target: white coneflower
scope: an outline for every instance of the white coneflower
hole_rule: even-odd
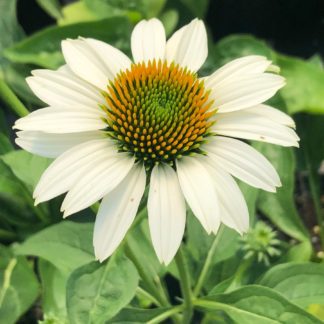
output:
[[[135,26],[131,37],[132,61],[118,49],[95,39],[85,38],[62,41],[62,51],[67,64],[56,71],[37,70],[26,80],[34,93],[49,106],[18,120],[14,127],[21,130],[16,141],[22,148],[33,153],[56,159],[44,173],[35,190],[36,204],[68,192],[61,207],[65,217],[77,212],[102,199],[95,223],[94,236],[95,255],[101,261],[110,256],[122,240],[134,219],[147,183],[149,183],[148,208],[149,225],[154,248],[160,261],[167,264],[171,261],[180,245],[184,233],[186,216],[186,202],[208,233],[216,233],[221,222],[241,233],[248,229],[248,211],[242,194],[232,176],[240,179],[255,187],[274,192],[281,182],[274,168],[261,154],[247,144],[234,138],[258,140],[285,146],[298,146],[298,137],[290,127],[294,127],[294,122],[289,116],[262,103],[274,95],[286,82],[281,76],[266,72],[272,63],[262,56],[250,56],[232,61],[211,75],[202,79],[197,76],[197,72],[207,58],[207,36],[203,22],[196,19],[179,30],[167,41],[162,23],[156,19],[142,21]]]

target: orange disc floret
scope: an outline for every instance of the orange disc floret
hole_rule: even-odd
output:
[[[149,166],[159,162],[173,163],[175,159],[190,153],[201,153],[199,148],[202,142],[209,134],[208,130],[212,124],[210,117],[215,113],[209,109],[212,103],[202,81],[198,79],[197,75],[178,65],[153,60],[146,63],[133,64],[130,69],[119,73],[113,81],[107,86],[107,91],[104,95],[108,106],[103,107],[107,113],[107,122],[110,136],[117,140],[120,151],[129,152]]]

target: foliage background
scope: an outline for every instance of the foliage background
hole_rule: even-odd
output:
[[[197,16],[204,19],[209,33],[209,57],[201,73],[207,74],[232,59],[251,54],[265,55],[281,67],[281,74],[287,78],[287,85],[270,103],[294,116],[301,141],[301,149],[281,148],[271,144],[251,143],[273,163],[280,174],[283,186],[276,194],[266,193],[240,184],[248,203],[251,219],[251,232],[243,239],[229,229],[223,229],[217,237],[207,236],[190,212],[182,253],[190,270],[189,284],[199,298],[193,301],[195,310],[192,322],[203,323],[316,323],[324,321],[324,275],[323,170],[320,166],[324,156],[324,73],[322,60],[324,47],[324,2],[319,0],[300,1],[230,0],[225,1],[163,0],[81,0],[68,5],[57,0],[0,0],[0,323],[38,323],[105,323],[146,322],[157,323],[165,321],[172,315],[172,321],[178,322],[177,314],[183,311],[179,274],[174,262],[167,269],[159,264],[152,249],[147,228],[146,209],[142,208],[123,245],[109,261],[101,264],[94,261],[92,246],[92,231],[95,207],[62,221],[59,211],[61,197],[35,208],[32,199],[32,191],[40,176],[50,161],[19,150],[14,144],[11,126],[16,118],[43,105],[32,93],[23,79],[38,67],[54,69],[61,65],[60,41],[68,37],[87,36],[103,40],[130,54],[129,39],[134,24],[141,19],[156,16],[162,20],[169,35],[177,28]]]

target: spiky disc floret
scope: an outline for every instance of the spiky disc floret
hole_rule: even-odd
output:
[[[146,165],[152,165],[158,162],[172,163],[177,158],[185,154],[200,152],[199,148],[205,137],[209,135],[208,131],[213,122],[209,119],[213,113],[209,109],[212,103],[209,99],[209,93],[205,88],[203,82],[198,79],[197,75],[178,65],[153,60],[153,62],[133,64],[130,69],[119,73],[109,85],[105,94],[107,106],[103,107],[107,113],[107,122],[110,135],[117,140],[120,151],[130,152],[139,160],[144,161]]]

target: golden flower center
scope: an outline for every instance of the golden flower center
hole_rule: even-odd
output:
[[[103,107],[107,113],[107,123],[110,136],[117,140],[120,151],[129,152],[139,160],[144,161],[148,166],[160,162],[166,162],[172,164],[174,160],[185,154],[195,153],[201,153],[199,147],[204,140],[212,123],[209,119],[213,113],[209,109],[212,103],[202,81],[198,79],[197,75],[178,65],[173,64],[169,65],[163,61],[133,64],[130,69],[119,73],[116,77],[108,86],[105,95],[108,107]]]

